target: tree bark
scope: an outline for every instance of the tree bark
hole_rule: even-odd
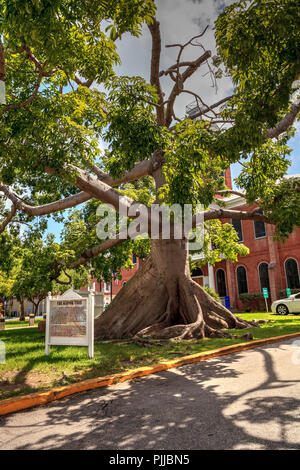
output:
[[[39,308],[40,301],[36,302],[38,303],[32,301],[33,307],[33,312],[31,312],[35,315],[33,316],[37,316],[38,306]]]
[[[95,319],[95,338],[149,337],[165,339],[175,338],[180,339],[200,339],[206,337],[223,337],[229,335],[219,330],[234,328],[248,328],[254,325],[237,318],[227,309],[209,295],[196,283],[191,278],[189,265],[188,244],[186,239],[175,240],[172,234],[170,239],[151,240],[151,253],[134,276],[118,294],[105,312],[99,317]],[[157,170],[153,171],[157,192],[165,182],[165,178],[159,164]],[[159,150],[153,156],[154,165],[160,162],[163,157],[163,152]],[[159,196],[155,203],[160,204]]]
[[[20,300],[20,305],[21,311],[19,319],[21,321],[25,321],[25,315],[24,302],[24,298],[21,297]]]
[[[190,274],[187,245],[186,240],[176,240],[152,240],[151,254],[141,265],[138,271],[122,289],[103,314],[95,319],[95,337],[105,339],[135,337],[148,337],[166,339],[174,338],[179,339],[200,339],[206,337],[225,337],[229,335],[222,330],[234,328],[247,328],[255,326],[238,318],[208,294],[196,283],[192,279]]]

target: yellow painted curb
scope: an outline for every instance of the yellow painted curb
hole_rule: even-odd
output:
[[[250,349],[300,336],[300,332],[292,334],[269,338],[220,348],[212,350],[206,352],[198,353],[169,361],[165,361],[152,366],[139,368],[103,377],[91,379],[65,386],[54,388],[44,392],[39,392],[19,397],[10,398],[0,402],[0,415],[4,415],[40,405],[44,405],[67,396],[80,392],[91,390],[96,388],[100,388],[145,376],[165,370],[182,366],[183,365],[206,360],[212,358]]]

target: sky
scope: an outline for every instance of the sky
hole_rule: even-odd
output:
[[[234,2],[230,0],[157,0],[157,18],[160,22],[161,28],[162,46],[161,67],[162,71],[175,63],[178,50],[176,47],[166,48],[166,44],[185,43],[195,36],[202,32],[208,24],[209,28],[201,39],[201,43],[206,50],[212,50],[212,56],[216,52],[213,28],[215,20],[224,7]],[[115,69],[118,74],[133,76],[141,76],[149,81],[150,71],[151,39],[149,29],[145,26],[139,38],[132,37],[128,34],[124,35],[121,41],[118,41],[118,50],[122,63]],[[200,95],[205,103],[212,104],[232,93],[232,85],[230,79],[226,78],[219,79],[217,89],[212,85],[207,66],[203,65],[188,81],[185,88]],[[296,136],[288,142],[292,149],[291,164],[287,174],[300,174],[300,122],[298,122]],[[194,101],[193,96],[185,93],[178,98],[174,113],[180,118],[184,117],[187,105]],[[203,52],[203,48],[190,46],[186,51],[182,60],[192,60],[200,56]],[[50,221],[48,230],[55,234],[58,240],[61,228],[60,224]],[[169,79],[162,79],[162,90],[167,94],[171,89],[173,82]],[[238,177],[241,166],[237,163],[231,166],[232,178]]]
[[[161,69],[165,70],[176,62],[178,47],[166,48],[167,45],[178,43],[184,44],[192,38],[202,32],[208,26],[210,27],[200,40],[205,50],[210,50],[213,56],[216,52],[213,26],[222,5],[231,3],[230,1],[212,0],[157,0],[157,18],[160,24],[162,44]],[[135,38],[127,35],[119,42],[118,51],[122,60],[121,66],[117,68],[117,72],[126,75],[140,75],[149,81],[150,71],[151,37],[146,25],[140,38]],[[209,69],[205,64],[188,80],[185,89],[199,93],[203,100],[213,104],[233,91],[230,79],[222,78],[217,89],[212,87],[212,83],[207,73]],[[185,115],[186,106],[194,100],[193,96],[184,93],[177,100],[175,112],[179,119]],[[182,60],[194,60],[203,54],[203,48],[190,46],[185,51]],[[161,78],[163,91],[167,94],[173,85],[171,78]]]

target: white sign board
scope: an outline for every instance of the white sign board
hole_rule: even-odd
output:
[[[45,355],[50,354],[50,345],[57,345],[88,346],[89,350],[89,357],[93,359],[94,353],[94,291],[90,291],[89,296],[85,299],[71,289],[58,298],[51,298],[51,295],[47,299],[46,332]]]

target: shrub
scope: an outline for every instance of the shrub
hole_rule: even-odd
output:
[[[239,297],[243,304],[244,310],[245,312],[249,312],[266,311],[265,304],[264,295],[260,292],[256,292],[258,293],[250,293],[240,294]],[[268,299],[268,304],[270,307],[270,299]]]
[[[212,289],[209,287],[204,287],[204,290],[211,296],[216,300],[219,302],[220,302],[220,298],[218,294]]]
[[[278,290],[278,295],[280,299],[286,298],[287,296],[286,289],[284,289],[279,291]],[[291,293],[292,295],[300,292],[300,289],[291,289]]]

